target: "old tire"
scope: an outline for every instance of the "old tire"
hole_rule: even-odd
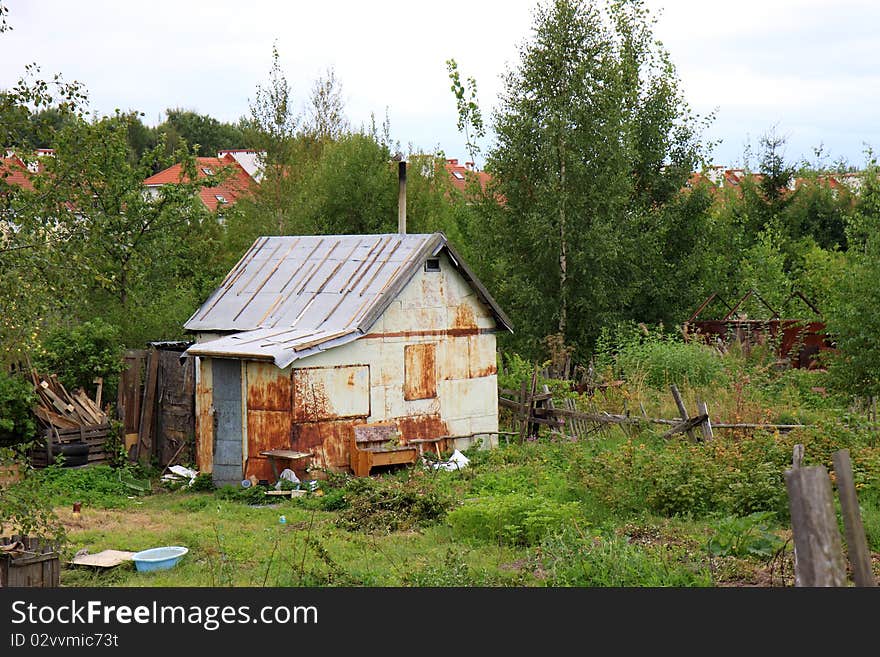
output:
[[[70,467],[84,465],[88,463],[89,446],[81,442],[52,444],[52,454],[53,462],[58,455],[64,455],[63,467]]]

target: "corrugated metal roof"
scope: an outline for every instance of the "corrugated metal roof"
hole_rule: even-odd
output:
[[[243,358],[272,361],[284,368],[298,358],[351,341],[364,334],[427,259],[445,249],[461,273],[495,314],[500,326],[510,330],[510,322],[488,293],[448,244],[443,233],[428,234],[401,234],[280,237],[262,237],[257,240],[214,292],[184,325],[187,330],[197,332],[238,332],[190,347],[188,355]]]

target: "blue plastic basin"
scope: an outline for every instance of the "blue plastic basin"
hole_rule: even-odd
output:
[[[166,570],[174,567],[183,556],[188,553],[188,548],[179,546],[166,546],[141,551],[134,554],[132,558],[135,563],[137,571],[149,571]]]

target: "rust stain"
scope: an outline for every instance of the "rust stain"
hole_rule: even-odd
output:
[[[245,472],[245,477],[255,476],[259,480],[265,480],[272,484],[275,480],[275,476],[272,470],[272,465],[267,457],[248,457]],[[286,466],[278,465],[279,472]]]
[[[497,365],[493,363],[484,368],[479,369],[475,370],[471,370],[469,378],[480,378],[489,376],[497,374]]]
[[[249,410],[286,411],[291,410],[291,386],[290,379],[278,370],[277,378],[268,380],[260,379],[253,381],[249,376],[247,406]]]
[[[456,308],[455,316],[453,322],[453,329],[475,329],[477,326],[472,307],[468,303],[463,303]]]
[[[355,373],[354,371],[349,374],[349,375],[347,379],[347,386],[352,387],[356,386],[355,385]]]
[[[293,414],[295,422],[306,422],[331,419],[335,416],[332,404],[321,381],[316,381],[305,375],[300,375],[295,371],[293,377]]]
[[[299,451],[313,452],[312,465],[335,470],[348,470],[350,462],[349,457],[349,444],[354,434],[354,426],[365,422],[366,416],[347,420],[294,424],[293,429],[293,435],[292,448]]]
[[[428,399],[437,397],[436,354],[436,344],[431,344],[405,345],[404,382],[404,400]]]
[[[247,419],[248,445],[248,456],[253,457],[258,457],[260,451],[272,449],[289,449],[291,444],[291,417],[288,411],[249,411]]]
[[[379,333],[372,333],[366,334],[360,339],[382,339],[403,337],[408,338],[412,338],[435,337],[439,338],[446,337],[466,337],[492,333],[496,332],[492,329],[483,329],[474,327],[472,328],[460,328],[410,331],[402,331]]]
[[[419,438],[433,438],[448,435],[448,428],[446,424],[438,414],[431,414],[429,415],[420,415],[397,418],[394,420],[398,425],[402,438],[403,442]],[[441,451],[447,450],[452,442],[449,440],[444,440],[437,443]],[[426,446],[425,449],[433,449],[433,446]]]

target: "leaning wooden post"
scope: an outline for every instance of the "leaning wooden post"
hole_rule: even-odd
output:
[[[706,420],[700,426],[704,441],[711,441],[714,437],[711,423],[709,416],[707,405],[704,401],[698,401],[697,406],[699,416],[700,415],[706,415]]]
[[[848,449],[842,449],[833,453],[833,459],[834,469],[845,529],[847,552],[852,569],[855,585],[859,587],[872,587],[876,586],[871,564],[871,558],[867,543],[859,508],[852,470],[851,458]]]
[[[830,479],[824,466],[790,468],[785,473],[785,480],[788,493],[796,555],[795,570],[796,586],[807,587],[846,587],[846,571],[834,507]]]
[[[679,411],[682,420],[686,422],[689,418],[689,416],[681,395],[675,383],[671,384],[671,391],[674,399]],[[687,435],[691,440],[695,440],[695,435],[693,429],[687,429]]]

